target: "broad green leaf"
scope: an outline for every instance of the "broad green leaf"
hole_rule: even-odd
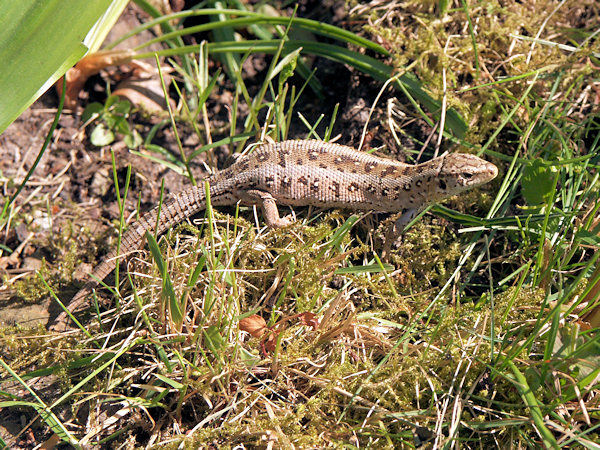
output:
[[[0,133],[70,68],[82,58],[89,49],[83,42],[89,43],[103,38],[114,22],[97,22],[113,3],[118,6],[107,19],[116,20],[126,3],[122,0],[43,0],[31,0],[11,1],[5,0],[0,3],[0,59],[3,65],[0,75]],[[93,33],[88,35],[93,26]]]
[[[155,377],[156,377],[162,381],[175,389],[180,390],[185,388],[185,385],[180,383],[177,381],[158,373],[154,373]]]
[[[115,138],[114,134],[111,129],[107,128],[105,124],[101,123],[94,128],[91,134],[90,139],[91,143],[96,146],[100,147],[108,145],[114,142]]]
[[[586,245],[595,246],[600,246],[600,236],[596,235],[596,234],[586,230],[579,230],[576,234],[576,238],[580,239],[582,244]]]
[[[207,347],[217,358],[225,346],[225,341],[221,335],[219,330],[216,326],[212,325],[206,329],[204,334]]]
[[[143,139],[139,132],[138,131],[134,129],[131,133],[125,136],[124,141],[128,148],[133,149],[140,147],[143,143]]]
[[[82,123],[85,123],[100,116],[103,111],[104,111],[104,107],[101,103],[97,102],[92,102],[87,105],[84,110],[81,116]]]
[[[554,187],[554,174],[551,168],[538,159],[528,163],[524,168],[522,180],[522,195],[530,206],[544,204],[550,196],[551,192]]]

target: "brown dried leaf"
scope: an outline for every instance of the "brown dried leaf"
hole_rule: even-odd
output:
[[[299,319],[303,325],[312,327],[313,330],[317,330],[320,324],[319,320],[315,314],[311,312],[305,312],[300,315]]]
[[[65,106],[70,109],[74,109],[77,103],[78,96],[85,83],[89,77],[98,73],[105,67],[122,64],[131,61],[135,53],[131,50],[114,50],[112,51],[102,51],[87,55],[78,62],[75,67],[68,70],[66,74],[67,82],[67,86],[65,94]],[[55,85],[60,97],[62,91],[62,82],[60,79]]]
[[[257,315],[251,315],[239,321],[239,329],[247,332],[254,337],[261,337],[267,330],[267,325],[265,321],[261,316]]]
[[[280,333],[278,332],[272,331],[268,337],[268,338],[264,344],[264,350],[265,354],[268,353],[272,353],[276,350],[277,340]]]

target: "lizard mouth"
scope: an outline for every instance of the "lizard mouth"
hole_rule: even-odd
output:
[[[491,163],[487,163],[487,172],[489,176],[489,179],[487,180],[492,180],[496,177],[498,173],[498,169],[495,165]]]
[[[466,181],[465,185],[469,185],[474,186],[484,184],[492,180],[496,177],[498,173],[498,169],[493,163],[485,162],[479,170],[475,172],[466,172],[460,175]]]

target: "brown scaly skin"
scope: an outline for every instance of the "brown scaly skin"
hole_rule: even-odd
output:
[[[210,187],[211,204],[215,206],[240,204],[261,205],[267,226],[282,227],[290,224],[290,220],[279,216],[277,204],[296,206],[311,206],[383,212],[404,212],[395,227],[395,234],[399,233],[415,214],[427,205],[491,181],[497,174],[496,166],[478,157],[468,154],[447,154],[418,165],[411,165],[361,152],[346,146],[313,140],[291,140],[278,143],[258,145],[250,154],[241,157],[231,166],[206,180]],[[144,232],[157,230],[157,235],[206,207],[205,187],[202,183],[175,195],[162,205],[157,226],[158,209],[152,210],[133,223],[122,237],[119,255],[123,256],[139,249],[144,241]],[[81,309],[94,289],[116,266],[117,254],[112,250],[93,271],[91,279],[74,297],[67,308],[72,312]],[[50,328],[55,329],[65,328],[69,318],[66,312],[62,312]]]

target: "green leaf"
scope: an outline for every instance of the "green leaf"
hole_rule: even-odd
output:
[[[207,348],[217,357],[219,356],[220,352],[225,346],[225,342],[223,338],[220,333],[219,329],[216,326],[212,325],[207,328],[204,334]]]
[[[131,109],[131,103],[128,101],[123,99],[119,99],[116,103],[112,112],[119,115],[126,116],[130,113]]]
[[[115,130],[116,132],[127,135],[131,134],[131,130],[130,129],[129,124],[125,118],[120,116],[113,116],[114,118],[114,124],[111,128]]]
[[[370,265],[356,266],[341,268],[336,270],[334,274],[353,274],[376,273],[380,273],[384,271],[392,272],[395,269],[393,265],[389,264],[383,264],[383,268],[378,264],[372,264]]]
[[[269,81],[271,80],[281,72],[281,75],[279,79],[279,84],[283,85],[287,79],[293,75],[296,68],[298,57],[303,48],[298,48],[285,56],[279,61],[273,70],[270,76]]]
[[[438,11],[440,16],[441,16],[447,11],[448,7],[449,0],[438,0]]]
[[[543,441],[546,448],[551,448],[556,449],[560,448],[554,437],[545,424],[543,414],[536,398],[524,375],[519,370],[515,364],[511,361],[506,361],[512,371],[513,379],[513,383],[525,403],[529,409],[531,417]]]
[[[134,129],[133,131],[126,136],[125,135],[124,141],[128,148],[133,149],[137,148],[143,144],[143,139],[139,132],[138,131]]]
[[[105,124],[101,123],[94,128],[91,134],[90,139],[91,143],[96,146],[100,147],[111,144],[115,139],[114,133],[109,129],[107,128]]]
[[[173,380],[165,376],[155,372],[154,376],[170,386],[175,389],[180,390],[184,389],[185,385],[182,384],[175,380]]]
[[[600,237],[596,234],[586,230],[579,230],[576,234],[576,238],[580,239],[580,242],[585,245],[596,246],[600,246]]]
[[[87,52],[88,48],[83,44],[83,40],[94,25],[111,4],[111,0],[88,0],[83,7],[81,0],[22,0],[1,2],[0,25],[0,59],[3,65],[0,74],[0,91],[2,95],[0,111],[0,134],[23,111],[51,86]]]
[[[260,363],[261,362],[261,358],[257,355],[250,353],[249,351],[242,347],[240,347],[240,361],[244,363],[245,365],[249,367],[253,367]]]
[[[551,167],[547,166],[539,158],[531,161],[524,167],[522,181],[522,194],[529,205],[540,205],[546,203],[551,196],[554,185],[554,174]]]
[[[81,121],[86,124],[88,121],[97,119],[104,111],[104,107],[101,103],[97,102],[92,102],[87,105],[84,110],[81,116]]]

